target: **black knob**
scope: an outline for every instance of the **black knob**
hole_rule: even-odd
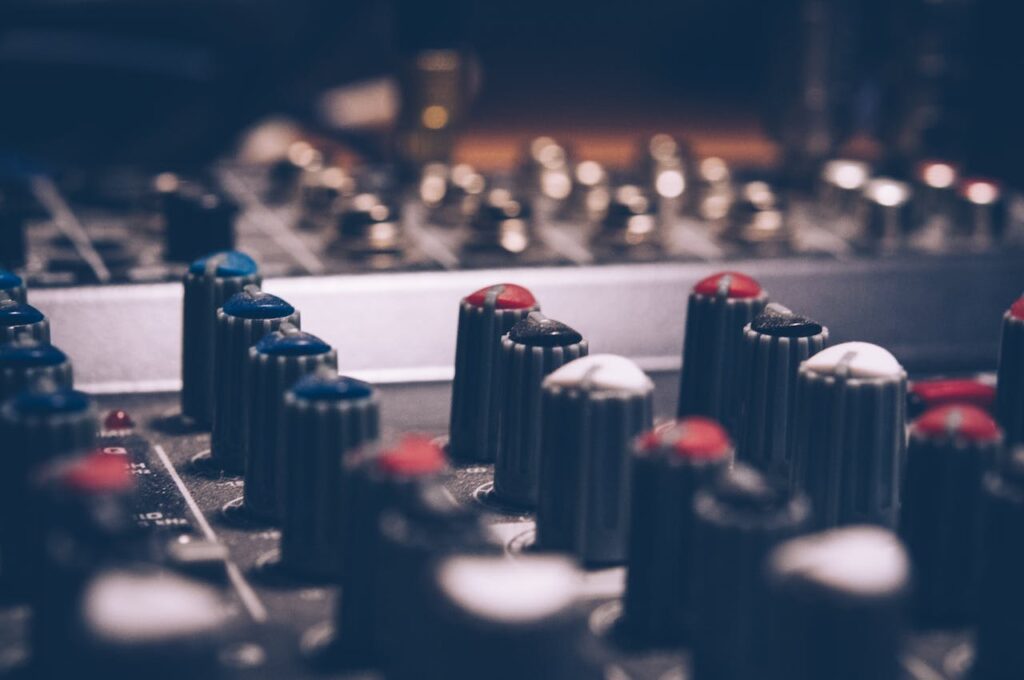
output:
[[[972,678],[979,680],[1007,680],[1018,677],[1024,665],[1024,649],[1020,642],[1024,635],[1024,582],[1021,578],[1024,568],[1024,544],[1019,540],[1024,527],[1024,448],[1017,447],[998,468],[985,475],[982,490],[983,497],[980,552],[978,565],[980,590],[978,599],[979,607],[977,618],[975,663]]]
[[[73,384],[71,363],[63,352],[48,343],[42,343],[25,336],[21,336],[9,343],[0,344],[0,403],[4,402],[30,387],[39,380],[49,380],[56,388],[71,388]]]
[[[657,248],[661,242],[655,205],[646,191],[635,185],[623,185],[613,191],[596,237],[598,245],[614,250],[634,250],[642,247]]]
[[[220,251],[195,260],[184,277],[183,327],[182,346],[182,385],[181,398],[182,414],[205,428],[212,426],[214,399],[214,381],[215,327],[217,311],[227,300],[248,285],[260,285],[262,281],[255,262],[246,254],[236,251]]]
[[[359,258],[401,253],[403,246],[403,238],[400,212],[397,206],[386,201],[376,194],[360,194],[352,198],[348,207],[338,216],[338,236],[337,245],[348,255]]]
[[[698,492],[694,500],[695,530],[692,588],[694,628],[692,650],[694,677],[743,680],[760,675],[759,651],[764,631],[757,621],[766,609],[762,567],[765,557],[778,542],[808,530],[812,508],[803,494],[794,494],[750,467],[738,464],[719,477],[709,488]]]
[[[500,366],[498,361],[501,337],[531,312],[539,311],[539,305],[530,291],[515,284],[496,284],[479,290],[465,297],[460,303],[448,451],[454,461],[493,461],[498,447],[499,390]]]
[[[500,421],[500,440],[495,462],[494,479],[495,494],[503,501],[526,508],[533,508],[537,502],[541,440],[541,385],[545,376],[561,366],[588,353],[589,345],[577,331],[538,312],[531,312],[525,319],[517,323],[501,340],[500,359],[501,366]]]
[[[537,543],[540,548],[571,553],[586,565],[615,564],[626,560],[630,498],[630,454],[633,437],[652,428],[654,383],[633,362],[622,357],[604,354],[587,356],[568,363],[549,375],[543,382],[541,468],[537,513]]]
[[[835,159],[826,162],[822,167],[820,179],[818,200],[827,215],[839,217],[852,217],[857,213],[864,187],[870,177],[870,167],[865,162],[847,159]]]
[[[956,223],[962,234],[979,246],[988,246],[1001,239],[1005,231],[1008,217],[1008,207],[1003,186],[994,180],[979,178],[963,179],[958,188],[958,211]]]
[[[1002,434],[992,417],[978,408],[964,405],[950,405],[932,408],[911,424],[900,520],[900,532],[914,566],[913,612],[918,622],[930,626],[960,626],[969,623],[976,599],[976,561],[974,548],[978,545],[982,496],[982,478],[995,462],[1002,445]]]
[[[894,526],[898,512],[901,475],[905,451],[906,373],[893,355],[879,346],[859,341],[829,347],[803,362],[799,369],[796,410],[792,438],[792,468],[794,482],[810,495],[819,527],[829,527],[841,524],[866,523]]]
[[[22,278],[13,272],[0,268],[0,293],[6,293],[6,295],[17,302],[24,303],[27,301],[27,290],[24,282]]]
[[[235,235],[235,220],[239,210],[238,206],[224,194],[209,191],[188,182],[178,182],[160,197],[165,223],[165,259],[175,262],[190,262],[208,253],[234,249]]]
[[[481,668],[486,668],[486,677],[498,680],[577,678],[595,680],[606,676],[589,650],[586,616],[577,605],[575,594],[579,574],[568,559],[555,556],[524,556],[512,561],[502,556],[460,555],[440,560],[425,580],[422,609],[416,618],[417,636],[408,641],[413,647],[405,652],[417,659],[387,677],[409,680],[426,677],[466,680],[481,677]]]
[[[249,349],[247,387],[249,432],[247,457],[244,472],[244,507],[255,516],[278,523],[285,513],[286,478],[291,460],[287,454],[285,416],[285,392],[301,378],[325,367],[333,378],[337,371],[337,353],[326,343],[286,322],[281,324],[277,330],[265,336]]]
[[[638,438],[634,450],[628,569],[624,602],[624,631],[636,642],[657,645],[678,645],[685,641],[692,624],[692,565],[697,546],[695,542],[693,503],[696,492],[719,474],[732,462],[733,448],[728,436],[717,422],[698,416],[694,416],[657,429]]]
[[[23,203],[3,188],[0,188],[0,267],[21,267],[26,263],[27,247],[25,232],[28,213]]]
[[[493,189],[487,193],[485,200],[478,205],[470,223],[469,235],[463,245],[466,250],[511,254],[516,255],[526,252],[532,243],[532,216],[529,202],[516,197],[507,189]]]
[[[767,560],[768,616],[764,623],[765,663],[759,674],[771,680],[865,680],[897,680],[904,677],[900,663],[901,647],[905,633],[903,611],[907,595],[910,565],[904,549],[894,534],[882,528],[869,526],[852,526],[792,539],[777,547]]]
[[[285,485],[284,510],[282,519],[281,562],[290,572],[315,578],[335,580],[340,576],[342,550],[341,541],[344,495],[342,459],[352,451],[377,438],[379,433],[379,401],[375,390],[368,383],[337,375],[333,368],[320,367],[316,372],[303,378],[285,393],[285,434],[282,448],[287,465],[283,468]]]
[[[1004,432],[1007,445],[1011,446],[1024,442],[1024,296],[1011,305],[1003,317],[997,376],[996,416]]]
[[[299,328],[301,314],[284,300],[261,291],[254,285],[249,285],[231,298],[217,312],[214,364],[215,388],[214,416],[211,439],[211,460],[222,469],[234,473],[242,473],[247,450],[248,421],[247,412],[249,391],[246,382],[246,367],[250,348],[263,337],[275,331],[285,322]]]
[[[913,225],[912,204],[912,189],[909,184],[887,177],[878,177],[867,182],[864,188],[861,212],[865,237],[883,250],[889,250],[899,247],[903,241],[905,233]]]
[[[790,230],[786,220],[786,201],[777,188],[763,180],[753,180],[741,184],[729,209],[729,222],[726,235],[741,243],[761,249],[771,248],[778,252],[780,246],[789,242]]]
[[[741,399],[741,416],[737,423],[740,458],[760,469],[789,478],[791,430],[799,365],[804,360],[822,350],[828,341],[828,329],[814,321],[795,314],[781,305],[770,303],[753,321],[744,328],[740,359]]]
[[[732,433],[741,387],[738,368],[743,336],[743,328],[761,312],[767,303],[767,295],[758,282],[748,276],[734,272],[720,272],[698,282],[689,296],[684,344],[678,416],[701,415],[717,420]]]
[[[4,293],[0,292],[0,342],[9,342],[20,336],[25,336],[47,344],[50,340],[50,324],[42,312],[26,303],[18,302]]]

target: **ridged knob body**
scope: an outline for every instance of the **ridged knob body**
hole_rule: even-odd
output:
[[[18,302],[5,294],[0,292],[0,342],[10,342],[19,337],[26,336],[37,341],[48,343],[50,339],[50,324],[48,320],[38,309],[26,303]]]
[[[1008,447],[1024,442],[1024,296],[1012,304],[1003,317],[997,380],[996,412],[998,421],[1003,429]]]
[[[73,381],[72,366],[66,355],[57,348],[47,343],[41,343],[26,337],[21,337],[14,341],[0,345],[0,403],[10,399],[40,380],[48,381],[58,388],[71,388]]]

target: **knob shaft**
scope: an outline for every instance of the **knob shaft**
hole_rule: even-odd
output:
[[[1024,442],[1024,296],[1011,305],[1003,317],[997,379],[996,412],[998,420],[1003,429],[1008,447]]]
[[[861,680],[866,679],[895,680],[904,676],[899,662],[904,631],[903,609],[908,591],[909,560],[897,537],[883,528],[868,526],[852,526],[792,539],[777,547],[768,558],[769,617],[765,624],[767,677],[771,680]]]
[[[537,543],[542,549],[569,552],[588,565],[621,563],[626,559],[630,494],[630,454],[633,437],[651,428],[653,420],[653,383],[632,361],[613,355],[591,355],[568,363],[549,375],[543,382],[541,472],[537,517]]]
[[[46,343],[50,342],[50,323],[39,310],[26,303],[18,302],[3,292],[0,292],[0,342],[10,342],[21,336],[26,336],[35,340]]]
[[[829,347],[803,362],[799,368],[796,415],[793,436],[793,470],[795,483],[809,493],[819,527],[829,527],[841,524],[870,523],[894,527],[899,507],[899,496],[905,449],[906,372],[889,352],[876,345],[854,342]]]
[[[986,412],[971,406],[949,405],[930,409],[914,422],[910,429],[906,474],[900,517],[900,534],[905,542],[914,567],[913,609],[918,622],[927,625],[959,626],[968,624],[976,597],[976,564],[974,547],[978,545],[982,496],[982,477],[995,462],[1002,446],[1002,435],[994,420]]]
[[[495,461],[494,488],[496,495],[503,501],[526,508],[533,508],[537,503],[541,441],[541,385],[545,376],[565,364],[588,354],[588,342],[575,330],[538,312],[531,312],[525,319],[517,323],[501,340],[500,444]]]
[[[797,375],[800,363],[823,349],[828,340],[828,329],[812,320],[797,315],[781,305],[772,303],[744,329],[741,353],[741,379],[742,417],[738,420],[740,458],[754,466],[785,478],[789,477],[792,420],[796,394]]]
[[[290,304],[275,296],[262,292],[254,285],[249,285],[241,292],[231,297],[217,313],[214,365],[215,377],[215,395],[214,416],[211,440],[211,458],[216,465],[227,472],[242,473],[248,445],[248,417],[247,413],[249,389],[246,383],[246,367],[250,347],[285,323],[300,327],[300,314]]]
[[[244,502],[246,509],[255,516],[278,523],[284,515],[287,490],[286,479],[291,461],[287,456],[285,425],[285,392],[301,378],[325,366],[333,380],[337,370],[337,353],[326,342],[287,323],[282,323],[278,330],[264,337],[249,350],[247,383],[248,387],[249,443],[245,469]]]
[[[25,390],[38,381],[50,381],[56,388],[71,388],[73,383],[72,366],[66,355],[56,347],[47,343],[41,343],[28,337],[20,337],[12,342],[0,344],[0,404]]]
[[[1018,677],[1024,665],[1024,647],[1020,644],[1024,636],[1024,581],[1020,578],[1024,570],[1024,544],[1020,540],[1024,527],[1024,449],[1018,446],[1001,466],[985,475],[983,486],[983,498],[978,582],[980,586],[976,636],[976,654],[972,678],[979,680],[1008,680]]]
[[[678,416],[701,415],[717,420],[732,433],[741,388],[738,370],[744,326],[752,321],[764,308],[767,302],[767,294],[755,280],[740,273],[722,272],[704,279],[695,286],[689,297],[683,359]]]
[[[448,451],[453,461],[476,461],[489,462],[495,459],[498,446],[499,395],[500,365],[498,360],[501,337],[531,312],[539,311],[539,306],[529,290],[513,284],[499,284],[478,290],[465,298],[460,302]]]
[[[262,280],[255,263],[249,256],[237,251],[220,251],[195,260],[183,278],[184,289],[182,353],[182,383],[181,400],[182,414],[205,428],[212,426],[214,401],[214,380],[215,330],[217,311],[227,300],[248,285],[260,285]]]
[[[695,550],[693,501],[696,492],[723,471],[732,462],[733,448],[728,436],[717,422],[698,416],[694,416],[657,429],[638,438],[633,453],[633,480],[628,569],[624,602],[625,632],[636,642],[658,645],[675,645],[684,643],[692,624],[691,569]]]
[[[13,272],[0,268],[0,293],[6,293],[8,297],[20,303],[27,303],[27,290],[24,282],[22,278]]]
[[[353,450],[377,438],[379,433],[379,403],[377,394],[370,384],[336,374],[335,369],[321,366],[316,372],[301,379],[285,395],[284,479],[285,485],[284,510],[282,518],[281,563],[291,572],[314,578],[336,580],[340,577],[342,551],[341,545],[345,487],[342,462]]]
[[[766,605],[762,566],[766,555],[777,543],[807,530],[810,524],[811,508],[805,496],[799,493],[793,494],[780,485],[775,484],[753,468],[738,463],[708,488],[697,493],[694,503],[696,522],[692,587],[694,629],[692,650],[694,677],[742,680],[758,676],[760,672],[759,648],[765,631],[757,623]]]

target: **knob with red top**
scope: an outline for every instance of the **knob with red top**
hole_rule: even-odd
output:
[[[692,622],[691,579],[692,556],[695,550],[693,503],[695,493],[724,470],[733,460],[733,447],[728,435],[717,422],[700,416],[692,416],[656,429],[638,438],[634,445],[632,472],[633,478],[628,567],[624,605],[624,632],[636,642],[644,644],[683,644]]]
[[[1004,431],[1007,445],[1010,446],[1024,442],[1024,295],[1013,303],[1003,316],[997,378],[996,417]]]
[[[739,360],[741,350],[744,326],[751,322],[764,308],[767,302],[767,294],[755,279],[737,272],[720,272],[698,282],[689,296],[683,352],[683,363],[677,416],[702,415],[720,421],[731,433],[734,428],[740,387]]]
[[[928,410],[911,424],[903,495],[900,517],[900,532],[915,568],[915,584],[912,601],[914,614],[922,625],[965,626],[969,621],[975,599],[976,560],[973,546],[977,545],[982,501],[982,478],[995,462],[1002,447],[1002,432],[988,413],[974,406],[951,404]]]
[[[952,404],[971,405],[991,413],[994,409],[996,398],[996,389],[994,384],[977,379],[953,379],[938,378],[926,380],[914,381],[908,386],[908,415],[915,418],[926,411],[935,407]]]
[[[449,454],[454,461],[494,461],[498,446],[500,377],[499,354],[501,337],[531,312],[539,311],[539,305],[531,292],[525,288],[514,284],[496,284],[479,290],[465,297],[460,303],[450,424]]]

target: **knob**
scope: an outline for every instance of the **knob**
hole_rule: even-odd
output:
[[[738,463],[706,489],[698,492],[694,500],[695,528],[693,577],[690,583],[693,601],[692,620],[699,624],[694,627],[692,650],[694,677],[742,680],[760,676],[759,648],[765,631],[758,623],[765,606],[762,565],[769,551],[779,542],[806,531],[810,525],[811,507],[803,493],[790,493],[784,486],[774,483],[753,468]]]
[[[4,190],[0,188],[0,266],[7,267],[21,267],[26,263],[27,245],[25,235],[26,221],[28,216],[25,206],[21,205],[19,200]]]
[[[792,443],[793,457],[792,466],[795,483],[809,493],[819,526],[828,528],[839,524],[868,523],[894,526],[898,510],[901,473],[905,451],[906,373],[893,355],[879,346],[860,342],[852,342],[826,348],[803,362],[799,370]]]
[[[978,567],[980,588],[978,603],[975,664],[971,677],[980,680],[1008,680],[1018,677],[1024,665],[1024,649],[1020,642],[1024,635],[1024,583],[1021,578],[1024,568],[1024,544],[1019,540],[1024,527],[1024,449],[1017,447],[1003,464],[985,476],[982,489],[982,509],[981,538]]]
[[[995,462],[1002,445],[1002,434],[992,417],[982,410],[966,405],[948,405],[930,409],[911,424],[900,521],[900,532],[914,566],[913,613],[920,624],[952,627],[967,625],[974,610],[976,576],[974,547],[978,545],[982,496],[982,477]]]
[[[855,216],[860,205],[863,190],[870,177],[870,168],[866,162],[848,159],[836,159],[825,162],[822,167],[818,196],[819,202],[827,214],[838,217],[850,217]]]
[[[915,207],[914,205],[915,225],[927,226],[937,219],[948,223],[955,217],[956,201],[955,191],[960,172],[957,166],[951,163],[939,160],[926,160],[916,166],[914,176]]]
[[[542,384],[542,418],[541,471],[537,512],[537,543],[540,548],[571,553],[586,565],[615,564],[626,560],[630,495],[630,454],[633,437],[652,428],[654,383],[633,362],[622,357],[604,354],[587,356],[566,364],[549,375]]]
[[[514,284],[496,284],[479,290],[463,298],[460,303],[450,424],[449,455],[456,461],[493,461],[498,447],[499,379],[499,354],[501,337],[531,312],[539,311],[539,306],[530,290]]]
[[[908,417],[918,417],[928,409],[949,404],[968,404],[994,414],[996,399],[996,389],[993,384],[974,379],[930,379],[932,380],[914,381],[908,385]]]
[[[399,254],[403,248],[401,218],[398,207],[387,202],[378,195],[366,193],[353,197],[349,206],[338,218],[338,247],[350,256],[357,258]]]
[[[13,272],[0,267],[0,293],[4,293],[10,298],[19,303],[26,303],[27,299],[27,290],[22,278]]]
[[[48,343],[50,339],[50,323],[39,310],[26,303],[18,302],[4,293],[0,292],[0,342],[10,342],[19,336],[25,335],[40,342]]]
[[[161,201],[165,223],[164,243],[165,247],[164,258],[174,262],[190,262],[208,253],[224,250],[230,250],[235,246],[234,223],[239,210],[238,206],[223,194],[207,191],[196,185],[186,182],[175,182],[162,196]]]
[[[613,191],[596,237],[599,245],[614,251],[628,250],[640,255],[639,248],[645,247],[648,252],[660,246],[660,236],[656,208],[645,191],[634,185],[623,185]]]
[[[1011,446],[1024,442],[1024,295],[1014,302],[1003,316],[997,375],[996,414],[999,422],[1004,431],[1007,445]]]
[[[802,361],[822,350],[828,341],[828,329],[815,321],[798,315],[778,304],[770,303],[743,331],[740,361],[740,392],[742,417],[737,422],[740,457],[751,465],[788,479],[791,447],[792,406],[795,402],[798,369]]]
[[[958,188],[959,212],[957,223],[964,235],[980,246],[987,246],[1001,238],[1005,232],[1008,210],[1003,185],[993,180],[978,178],[963,179]]]
[[[513,561],[501,556],[459,556],[442,559],[434,568],[425,583],[422,610],[416,618],[417,637],[407,640],[416,663],[408,663],[387,676],[400,679],[431,677],[467,680],[480,677],[482,667],[487,667],[486,677],[499,680],[579,678],[593,680],[605,677],[596,659],[589,654],[586,615],[578,608],[576,596],[580,575],[567,558],[553,556],[523,556]]]
[[[226,301],[216,314],[214,369],[215,404],[211,441],[211,461],[221,469],[234,473],[242,473],[247,450],[248,421],[247,410],[249,390],[246,384],[246,370],[249,348],[265,336],[275,331],[285,322],[299,328],[301,314],[284,300],[259,290],[257,286],[250,284]]]
[[[907,596],[910,565],[904,548],[890,531],[874,526],[850,526],[792,539],[778,546],[767,559],[768,619],[763,631],[767,639],[764,677],[770,680],[861,680],[866,679],[895,680],[904,677],[899,660],[904,632],[903,610]]]
[[[911,227],[913,221],[911,200],[913,191],[909,184],[887,177],[878,177],[867,182],[864,188],[861,212],[865,236],[884,250],[890,250],[896,248],[902,243],[905,231]]]
[[[767,302],[767,294],[757,281],[743,274],[734,272],[720,272],[698,282],[689,296],[678,412],[680,418],[690,415],[703,415],[719,421],[732,433],[736,407],[741,391],[738,368],[743,336],[743,328],[763,310]]]
[[[71,388],[73,383],[71,363],[63,352],[49,343],[42,343],[25,336],[20,336],[11,342],[0,345],[0,403],[12,398],[40,380],[48,380],[57,388]]]
[[[265,336],[249,349],[247,388],[249,430],[248,453],[244,469],[244,507],[255,516],[276,522],[280,521],[285,511],[286,477],[291,460],[286,454],[284,393],[301,378],[325,366],[334,381],[337,370],[337,353],[329,345],[313,335],[299,331],[295,325],[285,322],[276,331]]]
[[[222,251],[194,260],[184,278],[184,287],[182,353],[182,381],[181,400],[182,414],[201,426],[208,427],[212,424],[214,400],[214,382],[215,326],[217,311],[228,299],[249,285],[259,286],[262,281],[255,262],[246,254],[236,251]]]
[[[356,180],[342,168],[335,166],[324,167],[317,165],[305,168],[299,182],[299,203],[302,213],[298,226],[307,229],[331,228],[338,215],[338,211],[347,199],[352,198],[356,188]]]
[[[786,201],[777,188],[762,179],[741,183],[729,211],[729,223],[726,235],[742,244],[756,248],[763,252],[778,251],[789,242],[790,230],[785,218],[786,212]]]
[[[518,255],[528,250],[532,240],[532,216],[529,202],[515,198],[508,189],[493,189],[487,193],[485,200],[478,206],[470,222],[469,236],[463,245],[466,250],[473,251]]]
[[[323,365],[313,373],[299,380],[284,396],[285,417],[284,458],[288,462],[284,469],[285,494],[282,519],[281,562],[291,572],[315,578],[337,580],[341,567],[341,523],[343,519],[343,470],[339,460],[364,444],[377,439],[379,432],[379,403],[377,393],[369,384],[337,374],[333,368]]]
[[[541,440],[541,385],[544,377],[559,367],[588,353],[589,345],[577,331],[538,312],[532,312],[501,338],[500,363],[502,389],[500,393],[500,445],[497,450],[494,473],[494,488],[496,496],[505,502],[531,509],[537,502]]]
[[[628,567],[624,605],[625,632],[635,641],[656,645],[682,645],[692,625],[691,565],[697,548],[695,543],[693,503],[696,492],[723,471],[732,462],[733,448],[728,436],[717,422],[698,416],[693,416],[644,434],[636,441],[633,457],[633,478]]]

